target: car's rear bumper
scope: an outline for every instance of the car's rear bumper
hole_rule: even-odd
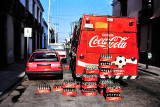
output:
[[[61,71],[26,71],[26,73],[25,71],[26,75],[31,75],[29,76],[36,75],[60,75],[64,73]]]

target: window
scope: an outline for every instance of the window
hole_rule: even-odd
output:
[[[58,62],[58,58],[56,53],[34,53],[31,58],[29,62]]]
[[[41,25],[42,17],[42,12],[40,12],[40,23]]]
[[[127,16],[127,0],[122,0],[120,1],[121,7],[121,16]]]
[[[25,1],[26,6],[25,6],[28,11],[29,9],[29,2],[30,1],[26,0]]]
[[[37,19],[39,23],[39,8],[37,6]]]
[[[143,10],[148,9],[152,9],[153,7],[153,0],[143,0],[142,3],[142,8]]]
[[[34,0],[33,0],[32,11],[33,16],[35,17],[35,4]]]

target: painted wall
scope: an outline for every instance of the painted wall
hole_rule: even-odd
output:
[[[43,29],[44,27],[43,31],[42,42],[42,48],[46,48],[47,46],[47,42],[48,38],[47,40],[48,36],[48,26],[46,26],[46,25],[43,20]],[[45,43],[46,43],[46,44],[45,45]]]
[[[160,0],[154,0],[154,15],[152,16],[156,17],[160,17]]]
[[[20,1],[23,5],[25,8],[25,0],[20,0]]]
[[[121,15],[120,12],[121,11],[120,2],[116,2],[113,6],[113,10],[112,15],[115,16],[120,16]]]
[[[33,13],[32,14],[33,7],[33,1],[32,0],[28,0],[29,2],[29,11],[32,15]]]
[[[13,23],[13,17],[12,16],[8,14],[7,17],[7,30],[6,28],[7,32],[7,62],[8,64],[13,63],[14,59],[14,53],[13,55],[14,51],[13,53],[14,49],[14,41],[13,43],[14,37],[14,30],[13,26],[14,28]]]
[[[136,17],[137,19],[137,23],[138,21],[138,12],[142,10],[142,0],[128,0],[127,7],[127,16],[130,17]]]

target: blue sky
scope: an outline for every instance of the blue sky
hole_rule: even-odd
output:
[[[60,43],[66,39],[64,38],[68,38],[71,31],[70,21],[71,22],[78,21],[81,16],[82,18],[83,14],[88,14],[105,15],[112,15],[112,8],[111,4],[113,0],[50,0],[52,4],[51,3],[50,12],[50,25],[54,30],[54,26],[53,23],[59,23],[58,27],[57,25],[58,39]],[[40,0],[41,3],[44,9],[43,16],[43,17],[47,23],[48,21],[48,8],[49,0]]]

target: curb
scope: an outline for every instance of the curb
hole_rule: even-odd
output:
[[[25,77],[25,72],[21,72],[23,73],[19,74],[18,78],[14,81],[16,82],[12,82],[14,83],[7,88],[7,89],[0,93],[0,102],[2,102],[4,98],[5,99],[13,90],[25,80],[26,76]]]
[[[138,70],[140,70],[144,72],[158,76],[159,76],[159,74],[149,71],[149,70],[138,67]]]

